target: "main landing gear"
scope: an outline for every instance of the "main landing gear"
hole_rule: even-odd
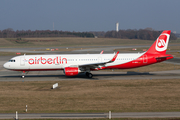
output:
[[[92,78],[93,76],[94,75],[88,72],[86,72],[86,76],[89,78]]]

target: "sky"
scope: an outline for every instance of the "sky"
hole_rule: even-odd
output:
[[[16,31],[17,30],[53,30],[53,22],[54,24],[54,30],[71,31],[79,32],[98,31],[108,31],[115,30],[115,26],[116,22],[119,22],[119,29],[127,30],[128,29],[144,29],[149,27],[155,30],[171,30],[180,33],[180,0],[0,0],[0,30],[11,28]]]

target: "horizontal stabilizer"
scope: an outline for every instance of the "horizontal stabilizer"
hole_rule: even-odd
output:
[[[156,57],[156,59],[161,59],[170,57],[174,57],[172,56],[162,56],[160,57]]]
[[[165,61],[164,60],[172,59],[174,57],[171,55],[164,55],[156,57],[155,57],[157,61],[163,61],[161,60]]]

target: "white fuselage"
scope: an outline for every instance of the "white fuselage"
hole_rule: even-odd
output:
[[[12,70],[30,71],[33,70],[60,70],[65,68],[66,67],[78,67],[82,65],[99,63],[106,62],[110,61],[113,57],[116,54],[68,54],[57,54],[55,55],[24,55],[13,57],[10,61],[5,63],[4,66],[6,68]],[[105,67],[109,66],[113,66],[129,62],[138,58],[142,55],[144,54],[142,53],[137,53],[125,54],[121,54],[119,53],[115,61],[111,63],[107,63],[105,66]]]

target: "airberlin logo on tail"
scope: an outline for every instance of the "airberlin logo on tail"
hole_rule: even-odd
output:
[[[169,39],[169,35],[167,34],[161,34],[156,42],[156,50],[162,52],[160,51],[165,51],[167,48],[168,41]]]
[[[159,48],[163,48],[165,45],[166,44],[164,40],[163,39],[159,39],[158,44],[157,44]]]

